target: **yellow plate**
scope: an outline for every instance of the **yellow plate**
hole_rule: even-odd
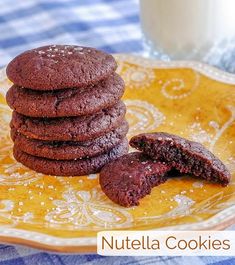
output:
[[[10,83],[6,78],[4,69],[0,77],[0,161],[0,239],[4,241],[25,244],[51,250],[72,252],[77,251],[94,251],[96,243],[96,232],[107,229],[170,229],[183,230],[222,229],[233,222],[235,217],[235,180],[235,76],[225,73],[203,64],[194,62],[174,62],[164,63],[126,55],[116,55],[119,64],[118,71],[126,82],[126,92],[124,96],[124,100],[127,106],[127,118],[130,124],[129,137],[142,132],[159,131],[164,131],[177,134],[202,143],[225,162],[233,175],[233,179],[230,185],[226,188],[197,179],[186,176],[170,180],[164,184],[153,189],[151,195],[141,200],[140,206],[127,209],[112,203],[100,190],[97,174],[81,177],[48,177],[30,170],[15,161],[12,155],[12,143],[9,136],[9,123],[11,116],[11,110],[7,107],[4,97]]]

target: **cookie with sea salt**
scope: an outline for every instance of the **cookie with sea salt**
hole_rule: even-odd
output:
[[[24,52],[13,59],[8,65],[6,70],[7,76],[15,85],[36,90],[54,90],[68,88],[81,88],[95,84],[111,75],[117,67],[114,57],[104,52],[93,48],[87,47],[68,45],[51,45],[41,47]]]

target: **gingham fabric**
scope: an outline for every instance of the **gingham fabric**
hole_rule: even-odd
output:
[[[74,265],[79,265],[83,264],[90,265],[148,265],[152,264],[159,265],[203,265],[207,264],[216,265],[235,265],[235,259],[228,257],[106,257],[95,255],[61,255],[42,252],[33,249],[21,247],[5,246],[0,246],[0,265],[65,265],[69,264]]]
[[[138,12],[138,0],[132,0],[45,0],[0,0],[0,66],[6,65],[14,56],[23,51],[38,46],[54,43],[76,44],[100,48],[112,53],[142,53],[143,49],[141,41],[141,35]],[[63,265],[90,264],[114,265],[123,264],[151,264],[182,265],[195,264],[200,265],[209,264],[220,265],[228,264],[230,265],[235,264],[235,259],[228,257],[104,257],[96,255],[72,255],[54,254],[21,246],[0,245],[0,265],[49,264]]]
[[[137,0],[108,0],[104,1],[98,0],[28,0],[24,1],[8,0],[0,0],[0,66],[6,65],[14,56],[28,49],[35,47],[53,43],[58,44],[77,44],[87,46],[95,46],[112,53],[124,52],[128,53],[133,52],[139,52],[142,50],[141,39],[141,34],[139,25],[138,8]]]

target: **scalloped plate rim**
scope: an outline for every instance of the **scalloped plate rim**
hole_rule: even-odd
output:
[[[181,60],[175,61],[162,61],[151,58],[142,57],[137,55],[127,54],[115,54],[114,56],[120,61],[128,61],[129,63],[133,63],[138,65],[142,65],[143,62],[145,66],[146,67],[150,67],[163,69],[166,68],[181,68],[183,67],[192,69],[197,71],[214,80],[230,84],[235,84],[235,74],[229,73],[212,66],[202,62],[194,61],[179,61]]]
[[[94,252],[96,248],[96,237],[61,238],[53,236],[43,233],[13,228],[1,227],[0,225],[0,238],[3,242],[15,244],[22,244],[30,247],[34,247],[46,250],[53,251],[70,253],[79,252]],[[127,61],[131,63],[139,65],[144,63],[145,67],[162,68],[181,68],[183,67],[195,70],[214,80],[225,83],[235,85],[235,74],[231,74],[214,67],[201,62],[193,61],[175,61],[165,62],[147,58],[136,55],[126,54],[113,54],[121,62]],[[187,224],[174,226],[169,226],[160,230],[222,230],[235,223],[235,205],[222,211],[210,218],[204,221],[191,224]],[[6,67],[0,68],[0,79],[4,79]],[[152,229],[156,231],[161,229]]]

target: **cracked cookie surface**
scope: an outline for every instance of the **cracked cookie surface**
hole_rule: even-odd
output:
[[[103,109],[108,108],[116,104],[122,96],[124,92],[124,82],[120,76],[114,73],[111,76],[95,85],[85,88],[75,89],[77,88],[52,91],[47,91],[43,92],[20,87],[13,85],[8,91],[6,97],[8,105],[19,113],[27,116],[36,117],[57,117],[76,116],[93,114]]]
[[[147,156],[142,153],[138,152],[134,152],[125,155],[111,162],[103,167],[100,173],[99,181],[102,189],[109,199],[118,204],[127,207],[135,206],[139,204],[139,200],[144,197],[148,194],[150,194],[152,188],[159,185],[167,180],[167,173],[170,171],[171,167],[165,163],[158,162],[153,160]]]
[[[88,86],[96,83],[106,78],[116,70],[117,65],[113,56],[99,50],[93,48],[69,45],[52,45],[48,46],[45,46],[30,50],[23,53],[14,58],[8,65],[6,71],[8,78],[16,85],[37,90],[52,90],[68,88],[79,88]]]
[[[53,141],[84,141],[89,140],[100,137],[115,128],[119,127],[123,120],[125,116],[126,110],[125,104],[121,101],[116,104],[116,105],[109,109],[105,109],[95,114],[87,116],[70,117],[56,118],[34,118],[25,116],[13,111],[12,119],[10,125],[11,127],[16,129],[20,133],[30,138],[35,139]]]
[[[66,176],[80,176],[99,172],[99,171],[104,165],[117,158],[127,153],[128,151],[128,142],[126,138],[120,144],[107,153],[92,158],[72,160],[54,160],[33,156],[26,153],[15,147],[14,146],[13,153],[16,160],[31,169],[41,173],[49,175]]]
[[[80,142],[70,141],[66,142],[56,141],[45,141],[33,139],[28,138],[23,135],[18,133],[13,127],[11,131],[11,136],[17,149],[20,149],[24,152],[36,156],[43,157],[51,159],[64,160],[69,160],[79,158],[92,157],[97,156],[104,153],[109,151],[121,142],[125,136],[128,130],[128,125],[127,121],[123,121],[121,125],[117,128],[98,138],[93,139],[89,141]]]

